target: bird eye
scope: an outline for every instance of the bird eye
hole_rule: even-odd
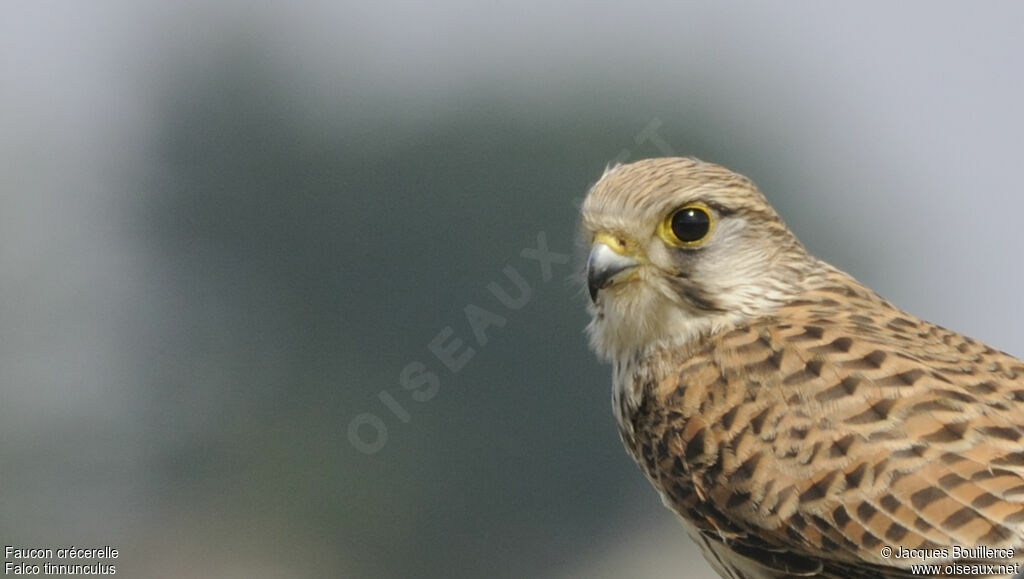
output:
[[[662,238],[671,245],[679,247],[695,247],[700,245],[708,239],[712,228],[713,222],[709,209],[701,205],[687,205],[668,215],[659,228],[659,233]]]

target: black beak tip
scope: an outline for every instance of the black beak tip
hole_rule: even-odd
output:
[[[586,270],[589,294],[592,302],[596,303],[598,292],[613,283],[613,279],[621,272],[637,265],[636,260],[616,252],[602,242],[595,245],[588,258]]]
[[[605,267],[600,267],[595,264],[588,268],[587,277],[589,294],[592,302],[596,302],[599,291],[609,285],[611,278],[615,275],[616,271],[610,269]]]

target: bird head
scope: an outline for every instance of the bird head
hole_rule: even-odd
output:
[[[820,263],[810,257],[751,181],[720,166],[686,158],[661,158],[610,167],[591,189],[582,206],[580,231],[584,243],[589,249],[586,271],[592,320],[588,328],[592,346],[602,358],[613,360],[640,354],[649,347],[681,344],[728,327],[766,315],[800,291],[801,281]]]

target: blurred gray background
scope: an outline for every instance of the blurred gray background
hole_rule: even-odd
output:
[[[609,161],[677,153],[722,163],[755,179],[808,247],[912,312],[1021,356],[1021,137],[1024,132],[1023,10],[1015,3],[774,2],[622,4],[520,2],[513,4],[188,1],[6,2],[0,22],[0,386],[0,544],[27,546],[116,546],[118,575],[133,577],[708,577],[707,567],[620,446],[609,406],[610,373],[584,345],[585,298],[574,281],[576,204]],[[503,270],[511,265],[529,285],[532,297],[517,311],[503,306],[487,288],[494,281],[514,291]],[[447,369],[427,347],[439,334],[476,352],[457,373]],[[541,233],[552,251],[574,256],[571,264],[552,263],[550,279],[521,251],[536,246]],[[437,393],[403,388],[402,371],[416,362],[437,377]],[[480,345],[465,316],[471,303],[501,317]]]

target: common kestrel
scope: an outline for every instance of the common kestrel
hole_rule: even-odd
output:
[[[1013,576],[1024,558],[1024,363],[1012,356],[900,310],[845,273],[808,254],[751,181],[720,166],[689,159],[667,157],[611,167],[589,193],[582,208],[581,232],[590,249],[587,270],[592,319],[587,331],[594,351],[613,363],[613,407],[625,446],[671,509],[678,514],[714,569],[725,578],[819,577]]]

